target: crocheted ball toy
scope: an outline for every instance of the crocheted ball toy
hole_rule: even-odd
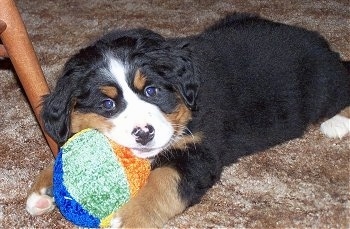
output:
[[[148,160],[134,157],[128,148],[123,147],[111,141],[101,133],[96,130],[90,129],[86,129],[76,134],[71,138],[61,147],[54,164],[53,193],[56,204],[62,214],[66,219],[79,226],[92,228],[109,226],[113,213],[135,195],[148,178],[151,168]]]

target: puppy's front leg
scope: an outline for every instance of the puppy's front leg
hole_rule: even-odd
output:
[[[53,165],[50,165],[50,166],[41,171],[34,183],[28,194],[27,202],[26,205],[26,209],[31,215],[35,216],[43,214],[49,212],[55,208],[55,206],[51,191],[52,186],[53,170]]]
[[[147,183],[138,193],[135,197],[134,197],[116,212],[111,222],[111,227],[135,228],[146,227],[148,228],[161,227],[171,218],[184,211],[187,206],[186,202],[181,198],[178,189],[180,178],[179,174],[175,169],[168,167],[160,167],[152,171]]]

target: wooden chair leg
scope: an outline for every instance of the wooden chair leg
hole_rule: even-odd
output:
[[[1,0],[0,14],[0,18],[6,25],[5,30],[0,35],[4,47],[12,63],[26,94],[37,119],[41,127],[43,127],[40,113],[42,96],[49,93],[49,89],[31,42],[30,41],[24,24],[13,0]],[[57,145],[45,132],[42,128],[43,132],[54,155],[56,155],[58,149]]]
[[[0,44],[0,57],[8,57],[7,52],[4,47],[4,46]],[[0,34],[5,30],[7,26],[5,22],[1,20],[0,21]]]

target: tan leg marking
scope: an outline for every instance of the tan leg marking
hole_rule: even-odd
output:
[[[144,228],[161,227],[171,218],[184,211],[187,205],[181,198],[178,192],[178,188],[180,177],[177,171],[169,167],[163,167],[153,170],[146,185],[142,187],[138,194],[116,212],[112,221],[112,227],[137,228],[143,227]]]
[[[41,171],[39,175],[37,177],[29,192],[29,193],[36,192],[40,192],[43,188],[47,188],[52,186],[53,172],[53,165],[50,165],[50,166]]]
[[[28,193],[28,195],[26,205],[26,209],[30,214],[34,216],[41,215],[45,213],[47,213],[54,209],[55,206],[54,201],[52,197],[47,195],[47,190],[52,187],[53,171],[53,167],[51,164],[49,167],[41,171],[35,182]]]

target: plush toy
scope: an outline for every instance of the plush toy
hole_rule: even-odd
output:
[[[86,227],[109,227],[111,218],[114,212],[136,194],[137,192],[146,181],[150,172],[150,164],[148,160],[134,157],[128,149],[117,144],[111,141],[101,133],[96,130],[90,129],[86,129],[76,134],[65,143],[61,148],[57,156],[54,167],[53,190],[54,198],[57,206],[62,214],[66,219],[79,226]]]

